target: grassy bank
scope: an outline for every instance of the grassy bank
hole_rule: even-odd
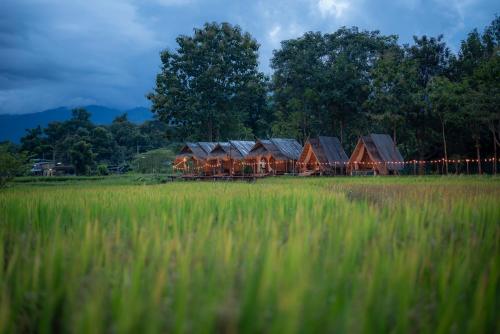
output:
[[[406,178],[272,178],[251,183],[184,182],[142,186],[98,182],[50,187],[25,184],[0,191],[0,332],[38,331],[103,332],[253,333],[258,332],[291,333],[318,332],[494,332],[499,330],[500,222],[500,181],[495,178]]]

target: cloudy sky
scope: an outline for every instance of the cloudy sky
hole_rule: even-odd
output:
[[[193,27],[201,27],[207,21],[228,22],[239,25],[254,36],[260,44],[260,68],[270,74],[269,61],[273,49],[278,48],[281,40],[300,36],[307,31],[334,31],[339,27],[356,25],[363,29],[378,30],[385,34],[398,34],[401,42],[410,42],[413,35],[436,35],[443,33],[451,48],[455,50],[468,31],[476,27],[481,30],[493,20],[495,14],[500,14],[500,2],[496,0],[274,0],[237,1],[225,0],[209,1],[205,0],[0,0],[0,113],[27,113],[60,106],[72,106],[96,104],[125,109],[137,106],[149,106],[145,94],[153,88],[155,76],[160,66],[159,51],[165,48],[175,48],[175,37],[180,34],[191,34]]]

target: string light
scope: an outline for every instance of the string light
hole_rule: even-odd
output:
[[[493,162],[497,161],[500,162],[500,158],[496,159],[493,157],[491,158],[475,159],[464,158],[466,159],[451,159],[423,160],[389,161],[351,161],[353,162],[346,161],[320,162],[310,163],[295,161],[295,165],[300,167],[303,166],[313,165],[327,167],[334,167],[354,165],[354,166],[358,165],[379,166],[383,164],[402,165],[402,166],[420,164],[441,164],[448,163],[457,164],[466,163]],[[249,162],[242,160],[233,162],[233,164],[244,167],[249,166],[254,167],[261,166],[265,168],[273,168],[279,165],[281,166],[285,164],[294,164],[294,160],[276,160],[271,162],[263,160],[259,162],[255,161]],[[206,168],[219,168],[223,166],[223,163],[219,162],[215,163],[206,162],[202,165],[188,167],[185,162],[189,161],[185,158],[183,160],[173,165],[173,170],[180,170],[184,171],[193,170],[199,171]]]

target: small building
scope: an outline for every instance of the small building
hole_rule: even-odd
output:
[[[312,174],[327,175],[343,174],[349,159],[344,150],[338,138],[336,137],[319,136],[318,138],[313,138],[307,140],[297,163],[300,172],[308,175]]]
[[[179,154],[175,158],[173,166],[174,170],[179,170],[185,173],[201,174],[206,173],[210,173],[210,169],[207,164],[207,160],[209,152],[214,148],[217,143],[209,142],[187,142],[182,148]]]
[[[208,163],[213,169],[213,174],[232,175],[244,175],[244,166],[243,161],[255,143],[254,141],[242,141],[230,140],[232,141],[218,143],[208,155]]]
[[[293,173],[297,172],[296,163],[302,151],[302,146],[294,139],[272,138],[268,140],[257,140],[255,144],[249,152],[245,159],[245,165],[250,166],[254,174],[270,174],[274,175],[278,174]]]
[[[376,175],[386,175],[397,174],[404,166],[404,161],[402,156],[391,137],[386,134],[371,134],[366,136],[362,136],[358,141],[349,161],[348,166],[348,170],[351,175],[358,174],[365,174],[372,173]]]
[[[52,161],[40,159],[36,159],[30,170],[30,174],[37,176],[51,176],[52,174],[52,169],[55,165],[56,164]]]
[[[51,169],[51,173],[50,176],[64,176],[75,175],[76,170],[74,165],[62,164],[64,163],[59,162]]]

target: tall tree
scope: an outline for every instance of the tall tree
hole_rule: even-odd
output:
[[[363,118],[362,107],[369,95],[370,71],[376,61],[385,50],[395,44],[396,40],[395,36],[382,36],[376,31],[359,31],[357,27],[349,28],[344,27],[331,34],[307,33],[300,38],[283,41],[279,50],[275,50],[271,64],[274,70],[273,81],[273,96],[278,121],[272,129],[288,132],[304,141],[309,135],[328,134],[337,134],[343,142],[347,138],[354,140],[362,131]]]
[[[417,76],[417,72],[415,62],[408,59],[405,55],[404,49],[396,46],[385,52],[381,58],[376,63],[371,73],[371,93],[365,105],[371,119],[377,123],[382,125],[383,130],[392,133],[394,145],[394,150],[399,142],[404,142],[404,140],[399,140],[398,130],[406,125],[408,115],[419,108],[418,104],[416,91],[418,91]],[[403,151],[408,154],[413,155],[414,153],[407,145],[403,147]],[[408,142],[408,137],[406,131],[402,133],[405,137],[406,142]]]
[[[459,85],[455,84],[445,77],[434,77],[431,81],[427,88],[428,92],[427,93],[429,97],[431,110],[438,117],[441,127],[441,132],[443,147],[443,155],[445,162],[445,173],[448,174],[448,150],[446,136],[446,129],[449,122],[459,118],[458,113],[460,106],[460,96],[462,92]]]
[[[418,152],[418,159],[421,160],[429,159],[437,154],[436,143],[440,142],[440,133],[434,113],[432,111],[427,87],[432,78],[447,74],[450,57],[450,51],[443,40],[443,36],[433,37],[424,36],[420,37],[414,36],[414,44],[406,47],[407,58],[415,64],[417,73],[417,86],[415,92],[418,96],[417,101],[418,108],[412,109],[407,118],[407,124],[413,128],[416,148]]]
[[[265,112],[265,76],[258,71],[258,43],[247,33],[242,32],[240,28],[226,23],[208,23],[201,29],[194,29],[194,36],[181,36],[177,37],[178,48],[174,51],[166,50],[161,53],[162,69],[157,76],[155,91],[147,96],[152,103],[152,111],[175,131],[174,135],[181,139],[195,139],[216,140],[249,136],[258,122],[260,112]]]

